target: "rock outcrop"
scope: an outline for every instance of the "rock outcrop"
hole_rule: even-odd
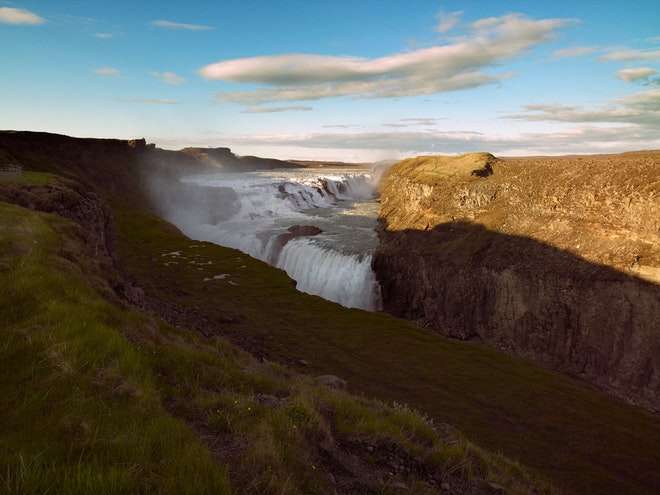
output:
[[[0,201],[16,204],[29,209],[51,213],[70,219],[82,227],[81,233],[92,254],[107,261],[114,259],[116,238],[115,232],[114,219],[109,206],[98,194],[85,188],[79,183],[73,180],[62,178],[57,178],[44,185],[34,185],[17,181],[5,184],[0,190]]]
[[[422,157],[401,162],[388,171],[381,182],[380,234],[381,244],[374,257],[373,266],[381,285],[385,310],[451,337],[480,341],[580,378],[628,401],[660,411],[660,152],[640,152],[616,155],[551,158],[499,159],[485,152],[457,157]]]

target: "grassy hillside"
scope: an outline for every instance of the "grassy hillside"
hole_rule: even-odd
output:
[[[176,328],[149,314],[109,303],[98,295],[108,288],[90,286],[87,280],[102,269],[85,244],[79,226],[58,216],[0,202],[0,375],[5,386],[0,397],[0,492],[22,494],[63,493],[328,493],[395,493],[411,490],[415,493],[435,493],[444,482],[467,493],[480,493],[503,485],[512,493],[527,493],[533,488],[552,493],[542,482],[529,476],[519,465],[475,447],[450,428],[441,427],[402,403],[390,404],[349,395],[275,363],[258,361],[220,336],[206,336]],[[145,212],[127,211],[121,216],[122,236],[129,231],[142,232],[135,244],[151,243],[150,256],[163,258],[160,248],[170,252],[192,243]],[[246,260],[245,283],[253,270],[272,275],[258,283],[275,291],[281,283],[279,272]],[[236,262],[237,253],[208,245],[201,249],[215,264]],[[128,261],[129,237],[119,241]],[[34,174],[29,178],[46,183],[53,178]]]
[[[218,493],[218,487],[228,487],[227,474],[213,459],[202,443],[185,425],[168,414],[162,402],[158,380],[145,349],[139,350],[126,339],[125,332],[167,334],[170,330],[152,319],[114,307],[103,300],[80,277],[80,266],[74,260],[86,255],[86,249],[76,237],[77,226],[58,217],[0,203],[0,276],[1,380],[4,385],[0,401],[0,422],[4,427],[0,439],[0,493],[106,493],[173,492],[181,482],[200,493]]]

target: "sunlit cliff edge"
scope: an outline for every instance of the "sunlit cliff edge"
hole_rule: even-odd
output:
[[[586,380],[630,402],[660,410],[660,162],[660,150],[609,155],[499,159],[485,152],[454,157],[432,156],[405,160],[389,170],[381,181],[380,246],[374,258],[374,268],[381,283],[386,310],[454,338],[478,340]]]

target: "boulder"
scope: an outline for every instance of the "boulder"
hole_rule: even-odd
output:
[[[329,387],[334,388],[341,390],[347,390],[347,382],[344,380],[334,375],[329,374],[325,375],[317,376],[316,380],[320,383]]]

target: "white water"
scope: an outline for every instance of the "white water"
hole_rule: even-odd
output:
[[[375,185],[368,170],[350,171],[339,169],[289,169],[281,170],[185,177],[181,181],[186,184],[204,186],[204,200],[170,212],[167,217],[189,237],[235,248],[286,271],[289,276],[296,281],[299,291],[320,296],[348,307],[355,307],[373,311],[380,309],[380,290],[371,267],[372,253],[378,242],[375,231],[377,206],[374,200]],[[315,226],[324,231],[319,235],[293,237],[284,244],[281,235],[289,233],[288,228],[294,226]],[[217,198],[223,195],[224,200],[209,199],[209,187],[217,188]],[[204,215],[185,209],[205,208]]]

